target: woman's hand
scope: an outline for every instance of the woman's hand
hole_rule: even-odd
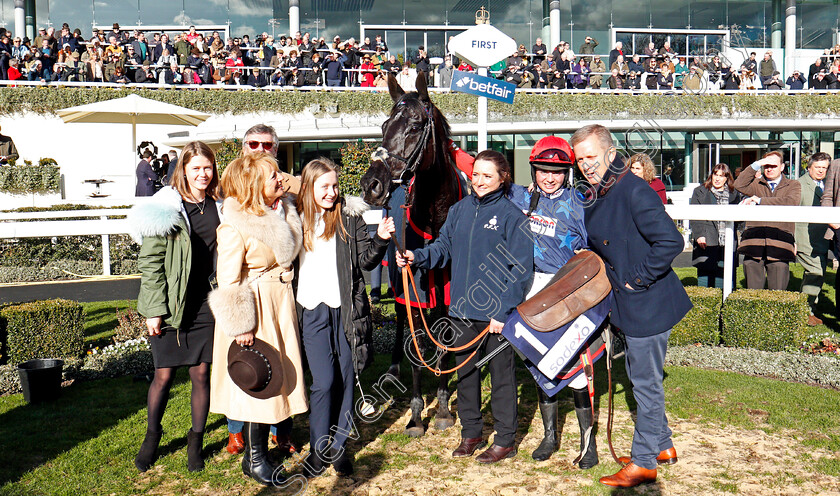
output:
[[[392,217],[386,217],[381,220],[377,229],[377,234],[381,239],[385,240],[389,240],[395,231],[395,226],[394,221]]]
[[[414,259],[414,255],[412,251],[406,250],[403,256],[398,250],[396,253],[396,258],[397,266],[401,268],[405,266],[413,263]]]
[[[696,239],[697,244],[702,248],[705,249],[707,246],[706,238],[704,237],[700,237]]]
[[[251,346],[254,344],[254,340],[255,332],[251,331],[252,332],[248,332],[235,336],[235,342],[241,346]]]
[[[489,333],[497,334],[501,333],[504,326],[504,324],[492,318],[489,324]]]
[[[146,318],[146,324],[149,336],[155,336],[161,334],[161,329],[162,317],[158,316],[158,317]]]

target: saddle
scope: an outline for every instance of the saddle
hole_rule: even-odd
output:
[[[540,332],[551,332],[565,325],[602,301],[611,292],[611,285],[606,273],[604,263],[598,255],[591,251],[585,250],[574,256],[554,275],[545,288],[529,299],[519,305],[517,309],[522,320],[531,328]]]

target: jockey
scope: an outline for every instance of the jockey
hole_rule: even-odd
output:
[[[586,248],[586,235],[582,202],[575,191],[569,188],[571,170],[574,165],[574,153],[565,139],[549,136],[538,141],[533,148],[529,160],[531,167],[533,186],[529,188],[514,184],[509,194],[510,200],[529,216],[531,229],[534,236],[534,282],[526,298],[530,298],[543,289],[557,271],[579,250]],[[573,391],[575,408],[581,432],[581,450],[588,448],[579,463],[580,468],[587,469],[598,464],[594,433],[590,428],[589,444],[585,444],[584,436],[592,421],[592,406],[588,395],[586,375],[580,374],[569,384]],[[559,437],[557,432],[558,400],[549,396],[538,386],[539,406],[544,426],[544,438],[531,457],[539,461],[548,459],[559,447]]]
[[[530,218],[530,226],[534,236],[534,280],[526,298],[530,298],[544,288],[553,276],[578,250],[586,248],[587,235],[585,230],[582,198],[569,187],[572,167],[575,161],[573,151],[566,140],[551,135],[538,141],[533,148],[529,160],[531,167],[533,186],[528,188],[512,183],[508,198]],[[592,404],[589,397],[586,375],[581,373],[568,384],[573,391],[575,409],[581,432],[581,451],[585,451],[579,463],[580,468],[588,469],[598,465],[598,458],[592,421]],[[559,447],[559,437],[557,429],[558,400],[549,396],[538,386],[539,405],[544,427],[544,439],[531,456],[539,461],[548,459]],[[450,154],[459,171],[469,177],[472,171],[473,157],[449,141]],[[590,433],[588,443],[584,436],[588,429]]]

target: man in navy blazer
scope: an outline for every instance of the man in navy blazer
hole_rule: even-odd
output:
[[[600,478],[602,484],[619,487],[631,487],[656,480],[658,463],[676,463],[677,459],[665,413],[663,381],[664,377],[663,364],[671,328],[683,318],[692,305],[679,279],[671,268],[672,261],[683,251],[684,242],[672,219],[668,216],[658,195],[641,179],[631,173],[617,153],[610,131],[602,125],[589,125],[578,130],[571,139],[578,167],[591,187],[584,206],[584,219],[590,248],[603,258],[612,287],[614,299],[610,320],[613,325],[622,331],[626,338],[626,367],[637,405],[637,415],[631,455],[620,459],[625,465],[617,474]]]

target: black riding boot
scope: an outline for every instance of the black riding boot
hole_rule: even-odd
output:
[[[187,435],[187,451],[188,459],[187,464],[189,472],[195,472],[203,470],[204,466],[204,460],[201,453],[202,453],[204,432],[196,432],[190,428]]]
[[[558,413],[558,401],[549,397],[538,387],[539,407],[544,427],[544,437],[537,449],[532,454],[532,458],[537,461],[543,461],[549,459],[552,454],[558,450],[559,444],[559,439],[557,427]]]
[[[268,459],[268,437],[270,428],[269,424],[264,424],[245,422],[242,432],[246,447],[242,463],[243,473],[264,485],[280,486],[286,479],[280,468],[270,463]]]
[[[334,448],[332,451],[334,461],[333,466],[339,476],[346,477],[352,475],[354,471],[352,463],[353,458],[349,453],[347,448],[345,445],[339,457],[338,451]]]
[[[162,430],[160,426],[158,426],[158,430],[154,431],[147,429],[144,440],[135,459],[135,467],[141,472],[147,471],[155,460],[157,450],[162,434]]]
[[[593,421],[593,412],[589,397],[587,388],[581,389],[573,389],[574,404],[577,417],[580,426],[581,438],[580,444],[583,455],[579,462],[580,469],[589,469],[595,466],[599,463],[596,444]],[[589,429],[589,436],[585,435]]]

